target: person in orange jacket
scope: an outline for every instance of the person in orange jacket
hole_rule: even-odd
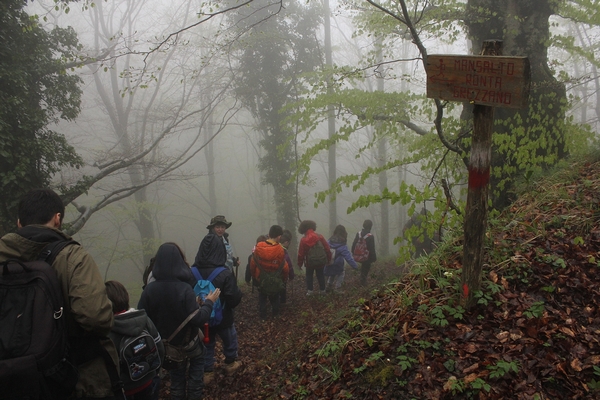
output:
[[[254,250],[250,263],[251,273],[258,285],[259,299],[259,314],[261,319],[265,320],[267,317],[267,298],[272,306],[272,314],[275,318],[280,312],[280,296],[285,284],[289,277],[289,271],[290,267],[285,260],[285,250],[280,243],[281,237],[283,233],[283,228],[278,225],[272,225],[269,231],[268,239],[257,243]]]

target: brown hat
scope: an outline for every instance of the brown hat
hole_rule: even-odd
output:
[[[207,227],[207,229],[212,229],[217,224],[224,224],[228,229],[232,224],[233,223],[227,221],[224,215],[217,215],[211,219],[210,223]]]

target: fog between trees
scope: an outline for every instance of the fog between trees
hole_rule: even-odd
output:
[[[76,238],[90,250],[107,279],[118,279],[134,287],[140,283],[143,266],[161,242],[178,242],[192,261],[212,215],[222,214],[234,224],[228,229],[234,249],[242,261],[241,274],[256,237],[267,232],[271,224],[284,222],[277,216],[273,186],[267,185],[258,165],[266,150],[260,143],[265,128],[239,99],[236,86],[241,74],[239,60],[259,32],[271,32],[259,39],[277,42],[276,31],[268,31],[268,19],[285,18],[293,27],[294,13],[321,6],[321,2],[298,3],[294,9],[289,2],[257,1],[239,9],[218,13],[226,8],[240,5],[234,1],[218,2],[211,16],[204,2],[174,1],[133,1],[69,3],[70,11],[55,10],[53,2],[35,1],[27,10],[46,18],[44,25],[73,26],[82,45],[81,57],[102,58],[69,71],[83,78],[82,110],[77,120],[56,126],[83,157],[87,166],[79,170],[65,170],[55,177],[56,184],[72,185],[84,174],[95,175],[125,161],[134,161],[108,174],[69,207],[67,222],[76,221],[83,211],[99,207],[77,230]],[[359,197],[381,195],[380,167],[391,163],[386,172],[389,191],[407,195],[411,202],[388,196],[389,255],[396,255],[402,244],[393,242],[413,211],[418,212],[424,203],[448,229],[460,229],[460,216],[449,209],[440,184],[442,178],[450,182],[454,200],[458,205],[466,187],[461,155],[451,158],[434,131],[432,101],[423,99],[426,77],[408,29],[399,23],[379,26],[385,14],[366,1],[355,1],[356,8],[344,2],[330,1],[333,66],[347,69],[335,71],[336,90],[347,99],[356,94],[356,104],[334,97],[337,134],[346,136],[336,142],[336,176],[360,175],[373,168],[355,191],[356,178],[337,192],[337,222],[346,226],[351,240],[365,218],[373,219],[375,237],[381,241],[382,211],[379,200]],[[307,122],[309,109],[318,105],[310,104],[295,107],[289,129],[295,136],[292,154],[300,158],[309,151],[309,167],[302,169],[297,181],[299,218],[316,220],[318,232],[329,238],[328,198],[315,209],[315,194],[328,189],[327,147],[320,141],[328,137],[326,116]],[[597,78],[594,63],[578,62],[565,51],[554,46],[549,53],[554,76],[569,72],[562,78],[573,97],[567,114],[595,129],[597,121]],[[458,23],[447,26],[441,16],[432,13],[429,22],[438,28],[421,27],[420,37],[429,54],[475,54],[481,43],[469,43],[464,26]],[[598,29],[552,17],[553,32],[591,44]],[[303,98],[316,100],[327,79],[318,69],[296,78],[305,82]],[[455,120],[444,126],[450,138],[459,142],[467,136],[457,119],[462,111],[459,103],[446,105],[444,117]],[[399,96],[370,110],[359,102],[377,89]],[[417,25],[420,17],[448,5],[417,1],[408,3]],[[361,122],[361,113],[379,114],[378,108],[393,121]],[[323,44],[323,21],[314,36]],[[303,58],[290,45],[288,56]],[[378,142],[386,140],[384,161]],[[359,207],[346,212],[359,199]]]

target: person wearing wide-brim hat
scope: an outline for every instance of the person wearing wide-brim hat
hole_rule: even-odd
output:
[[[208,230],[212,230],[216,225],[224,225],[226,229],[230,227],[232,223],[227,221],[224,215],[217,215],[211,219],[210,223],[207,227]]]
[[[232,223],[226,220],[225,216],[221,215],[217,215],[211,219],[210,224],[206,226],[210,233],[208,234],[213,233],[223,240],[227,253],[227,259],[225,265],[228,268],[233,272],[234,268],[235,267],[239,266],[239,258],[234,257],[232,245],[230,243],[229,234],[224,231],[232,225]],[[237,280],[237,272],[235,275]]]
[[[207,228],[209,232],[202,241],[195,260],[194,265],[205,280],[217,267],[222,266],[223,258],[218,255],[226,255],[224,266],[229,270],[217,274],[212,283],[221,290],[221,301],[224,305],[223,320],[219,325],[210,328],[209,341],[206,345],[204,384],[208,384],[214,379],[215,349],[215,335],[220,337],[223,343],[222,347],[225,358],[224,372],[228,375],[234,373],[242,364],[238,359],[238,342],[237,333],[234,322],[233,308],[239,304],[242,294],[237,285],[237,268],[239,264],[239,258],[233,256],[233,250],[226,231],[232,224],[222,215],[218,215],[212,218]],[[225,249],[219,248],[220,240],[224,245]]]

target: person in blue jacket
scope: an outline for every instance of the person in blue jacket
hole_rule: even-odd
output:
[[[343,225],[337,225],[332,236],[328,241],[332,254],[332,264],[325,266],[324,274],[326,277],[327,281],[326,292],[338,291],[339,293],[345,276],[345,260],[353,268],[357,270],[358,266],[347,246],[347,231]]]

